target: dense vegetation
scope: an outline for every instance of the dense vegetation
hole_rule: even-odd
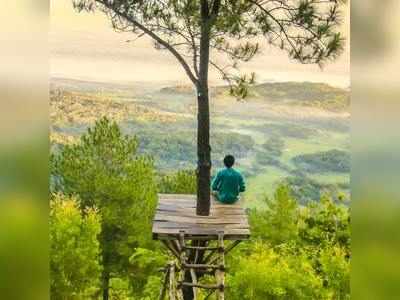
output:
[[[233,255],[230,263],[234,267],[228,278],[229,299],[350,299],[349,272],[350,242],[348,209],[341,205],[337,205],[327,197],[323,197],[320,202],[310,204],[305,207],[299,207],[295,199],[290,196],[289,189],[285,186],[280,186],[276,192],[274,200],[267,200],[268,209],[260,211],[256,210],[252,211],[250,215],[253,237],[251,242]]]
[[[197,189],[196,175],[194,171],[190,170],[180,170],[174,173],[169,173],[160,175],[158,184],[158,188],[159,192],[169,194],[175,193],[180,194],[195,194]]]
[[[304,175],[290,176],[284,179],[283,183],[290,186],[293,194],[299,202],[299,203],[304,205],[308,203],[310,200],[317,201],[322,197],[325,192],[331,195],[335,201],[338,200],[347,198],[343,191],[350,191],[350,185],[348,184],[336,185],[338,184],[323,184],[315,180],[308,177]]]
[[[51,260],[51,299],[101,299],[102,293],[107,292],[112,300],[150,300],[157,299],[162,277],[157,270],[171,259],[159,244],[151,240],[151,222],[157,191],[169,193],[192,193],[195,189],[195,177],[193,171],[182,171],[156,175],[152,159],[137,152],[139,142],[136,138],[123,135],[117,124],[103,118],[87,131],[76,144],[63,147],[52,156],[52,192],[50,222]],[[311,202],[302,207],[287,185],[278,186],[274,199],[265,198],[266,209],[252,209],[249,213],[253,239],[232,252],[228,261],[229,270],[227,278],[227,299],[263,300],[268,299],[349,299],[349,274],[350,244],[349,209],[341,203],[332,201],[328,196],[321,196],[319,202]],[[282,144],[272,140],[267,147],[275,149]]]
[[[52,299],[86,299],[94,296],[97,292],[100,285],[101,274],[102,270],[100,244],[97,238],[101,231],[101,220],[100,215],[97,209],[88,207],[81,211],[79,202],[75,196],[68,197],[61,194],[54,194],[51,201],[50,212],[50,243],[51,247],[50,264],[51,295]]]
[[[311,173],[337,172],[350,172],[350,154],[347,152],[335,149],[333,150],[308,154],[300,155],[293,158],[293,161],[298,168],[304,171]]]
[[[79,143],[72,145],[67,145],[57,154],[52,157],[52,174],[54,178],[54,192],[63,193],[67,198],[76,195],[80,200],[80,206],[83,212],[91,208],[98,209],[101,219],[101,231],[99,235],[99,239],[101,250],[102,272],[101,280],[103,293],[109,293],[111,280],[115,277],[119,278],[130,277],[130,258],[132,254],[132,249],[151,245],[151,223],[156,201],[156,188],[154,168],[152,159],[145,156],[136,155],[138,143],[136,137],[123,136],[117,124],[110,122],[107,118],[102,118],[82,136]]]
[[[141,140],[139,151],[150,155],[155,159],[157,166],[161,169],[173,169],[177,166],[185,168],[189,167],[194,168],[196,159],[196,149],[195,134],[194,130],[188,131],[179,131],[178,135],[175,129],[167,133],[163,133],[145,130],[142,130],[137,133]],[[245,157],[254,145],[254,141],[250,136],[231,132],[227,133],[222,132],[218,132],[211,135],[211,145],[214,157],[222,157],[227,153],[235,153],[236,157],[240,158]],[[217,165],[220,165],[219,159],[212,162]]]

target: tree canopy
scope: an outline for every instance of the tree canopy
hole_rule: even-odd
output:
[[[232,87],[238,87],[230,91],[238,96],[247,96],[243,84],[255,81],[253,76],[239,76],[239,63],[249,61],[267,44],[277,47],[287,52],[290,58],[302,63],[323,65],[324,63],[337,57],[343,49],[344,40],[337,27],[342,22],[340,4],[347,1],[340,0],[210,0],[73,0],[74,5],[79,11],[84,10],[91,11],[98,9],[104,12],[110,20],[114,29],[119,32],[131,32],[139,38],[146,35],[152,39],[156,49],[169,51],[181,64],[191,81],[197,86],[201,80],[201,63],[213,66]],[[208,44],[212,51],[208,54],[201,47]],[[205,38],[210,43],[204,43]]]
[[[99,237],[102,254],[103,272],[102,276],[103,283],[104,299],[108,299],[109,281],[114,277],[129,275],[130,264],[129,259],[132,254],[132,249],[145,246],[151,246],[151,221],[154,212],[156,200],[156,185],[152,158],[136,154],[138,142],[136,138],[123,135],[117,124],[106,119],[102,118],[82,136],[79,143],[65,146],[60,153],[52,157],[52,173],[56,183],[54,189],[67,195],[75,195],[79,196],[82,211],[88,207],[97,207],[101,218],[101,231]]]

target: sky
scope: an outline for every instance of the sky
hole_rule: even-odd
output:
[[[51,0],[51,16],[49,37],[51,56],[51,77],[66,78],[91,81],[124,83],[135,82],[182,84],[191,84],[182,68],[176,61],[174,57],[166,51],[155,50],[150,39],[142,38],[132,42],[126,42],[135,38],[131,33],[117,33],[113,31],[108,20],[101,12],[91,13],[82,12],[78,13],[72,9],[72,0]],[[262,52],[251,61],[240,66],[243,72],[256,72],[257,82],[273,82],[296,81],[324,82],[334,86],[349,87],[350,83],[350,49],[348,41],[345,51],[339,59],[325,66],[322,71],[317,65],[303,65],[289,60],[286,53],[270,46],[268,44],[262,45]],[[222,84],[218,73],[211,71],[210,76],[211,85]],[[349,12],[347,7],[343,31],[345,36],[349,36]]]

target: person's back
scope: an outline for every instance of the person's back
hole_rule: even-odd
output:
[[[245,184],[242,176],[239,171],[232,168],[234,161],[234,157],[228,154],[224,159],[225,169],[219,171],[213,181],[212,186],[212,191],[216,192],[217,200],[224,203],[231,204],[238,200],[239,193],[245,191]]]

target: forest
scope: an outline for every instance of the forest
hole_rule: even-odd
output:
[[[153,141],[141,141],[139,136],[131,132],[127,134],[116,121],[104,117],[97,120],[72,142],[54,145],[51,157],[50,259],[51,299],[102,299],[105,292],[111,300],[157,300],[163,276],[159,271],[171,258],[158,242],[152,240],[151,223],[157,199],[157,193],[194,193],[196,189],[195,175],[191,169],[174,171],[159,169],[157,165],[162,156],[153,156],[151,151],[146,151],[146,145],[151,148]],[[350,245],[350,218],[347,198],[321,192],[318,196],[318,201],[301,201],[297,198],[301,191],[293,190],[294,182],[281,182],[275,189],[272,195],[261,197],[262,205],[247,209],[252,235],[250,241],[244,243],[230,254],[227,264],[229,269],[226,281],[226,299],[249,299],[253,300],[278,299],[350,299],[349,264],[351,254]],[[282,155],[283,141],[275,137],[267,140],[262,146],[267,157],[275,158]],[[325,154],[302,158],[308,165],[315,166],[325,162]],[[251,149],[252,139],[240,136],[244,144],[234,150],[244,154]],[[183,142],[168,146],[171,151],[192,146]],[[236,146],[227,142],[214,145],[217,150]],[[225,136],[221,136],[219,141],[224,141]],[[207,275],[200,280],[207,281]]]

